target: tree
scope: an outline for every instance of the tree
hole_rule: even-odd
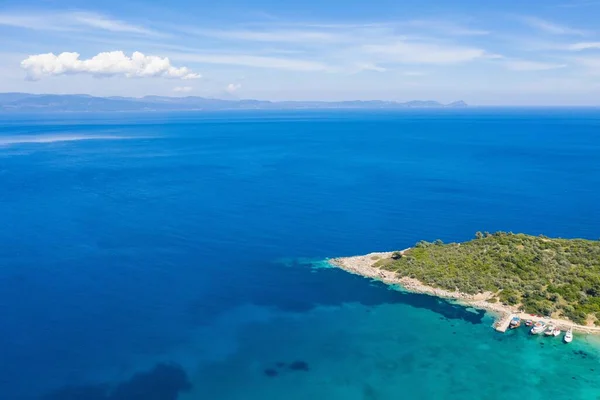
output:
[[[478,232],[473,240],[462,243],[443,244],[440,239],[430,243],[423,241],[399,258],[393,257],[380,266],[401,276],[411,277],[431,286],[473,294],[487,291],[498,294],[497,300],[507,304],[519,304],[530,313],[547,314],[558,312],[571,320],[582,321],[600,314],[600,241],[564,239],[556,239],[503,232],[493,234]]]

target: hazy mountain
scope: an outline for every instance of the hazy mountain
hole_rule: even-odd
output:
[[[457,101],[447,104],[446,107],[451,107],[455,108],[468,107],[468,104],[465,102],[461,100]]]
[[[202,110],[251,109],[376,109],[421,108],[466,107],[466,102],[459,101],[445,105],[435,101],[420,101],[400,102],[376,100],[366,101],[342,101],[336,102],[314,101],[288,101],[276,102],[256,100],[231,100],[215,99],[192,96],[182,97],[146,96],[142,98],[114,97],[96,97],[82,94],[72,95],[35,94],[19,93],[0,93],[0,112],[75,112],[98,111],[139,111]]]

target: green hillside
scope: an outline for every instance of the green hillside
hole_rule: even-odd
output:
[[[577,239],[555,239],[539,236],[499,232],[492,234],[478,232],[475,239],[467,242],[445,244],[438,240],[433,243],[421,241],[403,255],[396,253],[394,259],[379,261],[378,266],[385,269],[395,271],[400,275],[415,278],[427,285],[472,294],[488,291],[495,293],[493,300],[512,305],[521,304],[525,312],[546,315],[562,316],[578,323],[584,323],[588,320],[600,321],[600,241]]]

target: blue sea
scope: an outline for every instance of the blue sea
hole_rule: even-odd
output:
[[[477,231],[507,231],[596,239],[600,237],[600,109],[514,109],[472,108],[451,110],[361,111],[235,111],[227,112],[0,115],[0,400],[75,400],[468,399],[600,399],[600,340],[579,334],[569,346],[557,339],[527,336],[525,328],[502,335],[491,328],[494,316],[425,295],[410,294],[328,266],[326,258],[406,248],[421,240],[465,241]]]

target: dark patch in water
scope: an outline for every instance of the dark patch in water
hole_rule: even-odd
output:
[[[77,387],[64,387],[43,397],[42,400],[83,400],[81,399],[90,400],[104,400],[108,399],[107,395],[109,391],[109,385],[97,385],[99,386]]]
[[[245,274],[236,274],[231,277],[230,291],[224,297],[222,292],[213,293],[208,289],[205,295],[209,297],[219,296],[219,302],[207,301],[206,297],[199,298],[188,305],[189,316],[198,324],[207,324],[220,314],[243,304],[253,303],[260,306],[273,307],[289,312],[308,312],[320,305],[339,305],[347,303],[359,303],[368,307],[386,304],[405,304],[412,307],[430,310],[439,314],[441,319],[460,320],[474,324],[481,324],[485,314],[484,310],[469,308],[431,295],[410,293],[393,289],[380,281],[370,281],[360,276],[351,274],[336,268],[320,269],[317,274],[310,273],[311,269],[305,264],[297,261],[284,268],[279,264],[258,264],[243,270],[255,273],[268,268],[264,275],[269,278],[269,282],[265,282],[263,290],[257,292],[254,287],[235,280],[248,280]]]
[[[368,400],[375,400],[379,399],[379,396],[376,390],[372,385],[368,384],[364,384],[363,389],[363,399]]]
[[[289,366],[289,367],[291,370],[304,371],[309,371],[309,364],[304,361],[293,361]]]
[[[416,356],[412,353],[407,353],[400,355],[398,358],[399,363],[407,370],[410,370],[414,368],[414,365],[416,361]]]
[[[589,354],[588,353],[581,350],[574,350],[573,353],[578,356],[582,358],[587,358]]]
[[[277,368],[281,368],[285,367],[286,363],[282,362],[277,362],[276,364]]]
[[[159,364],[149,371],[135,374],[128,380],[112,386],[108,384],[83,386],[68,386],[43,396],[41,400],[176,400],[180,392],[191,390],[191,385],[185,372],[181,367],[168,364]]]
[[[270,377],[274,377],[278,375],[278,373],[275,369],[269,368],[268,368],[263,371],[266,376]]]

